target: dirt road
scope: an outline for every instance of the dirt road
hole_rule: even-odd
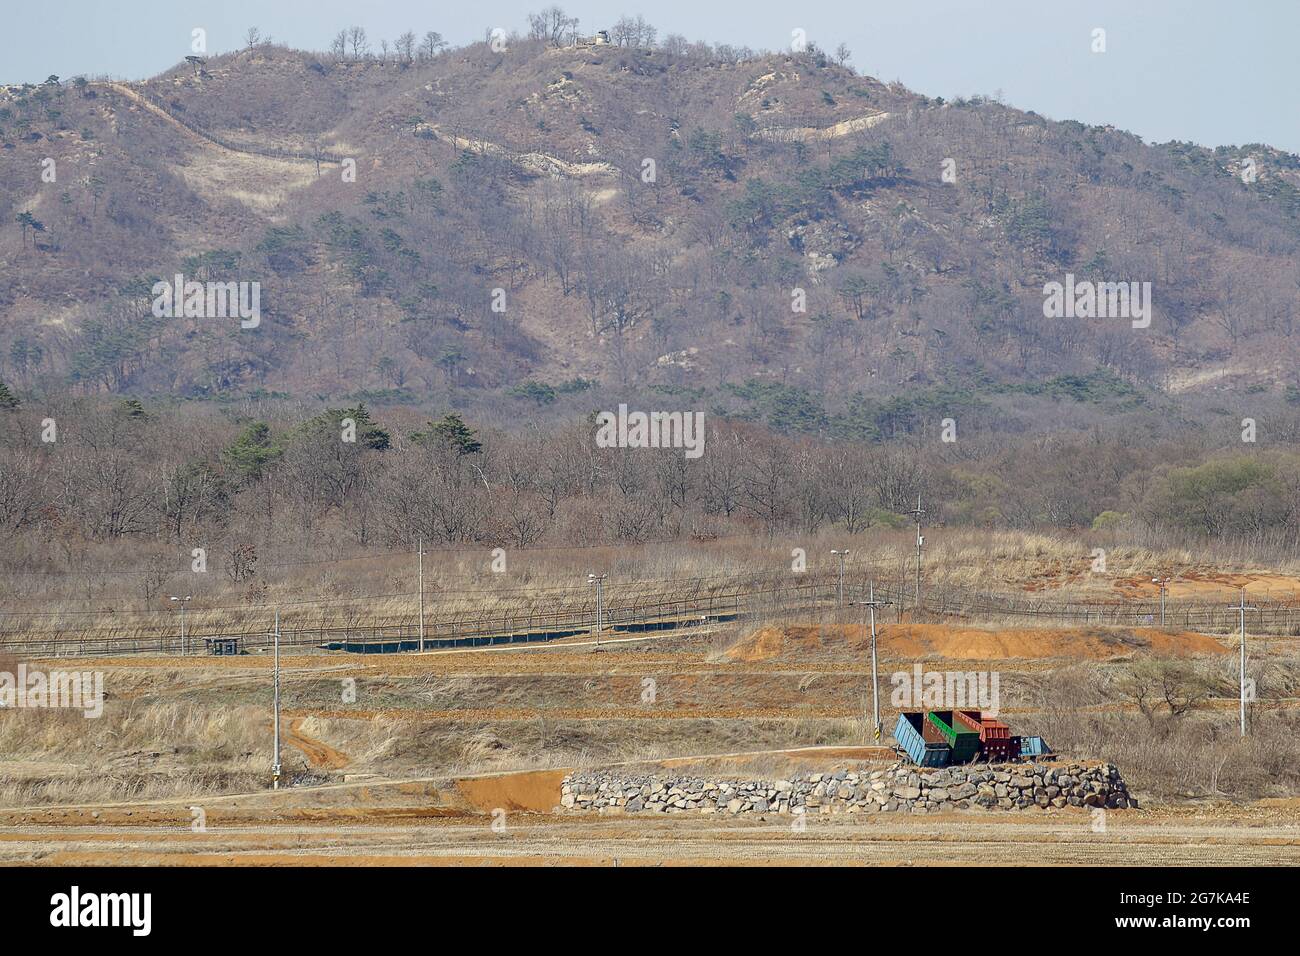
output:
[[[298,717],[291,720],[287,729],[286,742],[303,753],[312,767],[332,770],[346,768],[351,761],[345,754],[320,741],[306,735],[300,729],[305,718]]]
[[[1101,828],[1085,809],[899,814],[734,817],[724,814],[625,815],[554,811],[565,770],[552,769],[421,780],[369,781],[215,797],[108,804],[0,810],[0,865],[27,863],[54,865],[615,865],[1026,865],[1170,865],[1209,866],[1300,865],[1300,799],[1284,798],[1243,805],[1186,806],[1106,813]],[[823,748],[763,753],[764,758],[819,759],[829,765],[875,757],[874,748]],[[203,805],[203,828],[195,832],[192,802]],[[744,754],[703,757],[716,766]],[[671,771],[683,761],[667,760],[661,768]]]
[[[557,816],[507,811],[504,815],[437,820],[387,826],[214,826],[199,834],[185,828],[85,827],[69,828],[24,827],[0,832],[0,863],[33,862],[51,865],[508,865],[714,865],[737,864],[820,865],[1144,865],[1300,865],[1300,828],[1296,824],[1252,825],[1248,820],[1190,821],[1155,816],[1112,814],[1105,833],[1093,832],[1086,814],[945,816],[911,819],[851,818],[812,820],[804,832],[795,832],[785,819],[749,820],[686,816],[647,818]]]

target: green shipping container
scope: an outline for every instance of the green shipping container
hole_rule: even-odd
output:
[[[951,748],[951,762],[967,762],[976,758],[980,750],[979,733],[961,725],[951,711],[930,711],[925,718],[938,729]]]

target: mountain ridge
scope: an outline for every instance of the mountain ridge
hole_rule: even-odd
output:
[[[505,418],[520,407],[566,409],[625,394],[696,394],[720,413],[751,414],[735,394],[763,381],[822,400],[837,415],[856,399],[875,404],[991,381],[1004,392],[1076,377],[1112,377],[1154,398],[1228,388],[1280,397],[1288,385],[1297,302],[1300,158],[1259,145],[1213,151],[1178,143],[1149,146],[1130,133],[1045,118],[982,98],[946,103],[859,75],[814,51],[736,58],[623,47],[560,48],[519,40],[503,55],[480,43],[409,63],[359,62],[266,46],[177,67],[141,84],[77,82],[6,90],[0,121],[0,176],[19,187],[0,199],[5,222],[29,213],[45,231],[0,244],[0,368],[19,388],[174,394],[197,400],[261,390],[482,408]],[[261,282],[266,316],[256,337],[200,321],[159,324],[147,312],[149,280],[178,273]],[[1084,324],[1043,318],[1041,287],[1070,275],[1154,284],[1155,322],[1145,336],[1119,322]],[[45,157],[61,167],[55,184],[39,180]],[[339,176],[351,159],[357,182]]]

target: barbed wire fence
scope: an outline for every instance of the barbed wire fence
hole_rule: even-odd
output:
[[[851,604],[866,597],[867,580],[847,581],[842,602],[837,573],[827,570],[777,576],[739,575],[608,583],[602,609],[604,631],[630,635],[744,621],[752,625],[798,616],[813,622],[856,623],[860,615]],[[1159,627],[1160,611],[1158,601],[1066,601],[930,584],[916,608],[913,590],[903,578],[893,582],[874,582],[876,599],[895,602],[895,622],[961,621],[986,624]],[[556,641],[595,631],[596,598],[579,587],[523,592],[513,605],[452,609],[432,603],[424,620],[425,650]],[[0,612],[0,653],[28,656],[111,656],[129,654],[182,654],[181,632],[174,622],[156,621],[140,624],[97,621],[89,625],[59,623],[33,630],[25,612]],[[363,596],[334,602],[332,617],[309,621],[309,611],[282,618],[280,646],[360,653],[392,653],[420,651],[419,612],[370,614]],[[270,648],[272,607],[240,609],[240,621],[211,623],[195,616],[184,639],[189,654],[200,654],[215,641],[234,641],[246,653]],[[1234,635],[1240,621],[1226,601],[1207,598],[1165,602],[1166,628]],[[1300,601],[1260,601],[1247,617],[1247,628],[1258,635],[1300,636]]]

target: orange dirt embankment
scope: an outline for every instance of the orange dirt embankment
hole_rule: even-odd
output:
[[[1243,588],[1250,597],[1282,601],[1300,599],[1300,577],[1264,572],[1234,573],[1190,570],[1181,572],[1174,570],[1172,579],[1167,586],[1167,597],[1172,600],[1184,598],[1207,600],[1223,597],[1231,598],[1233,594]],[[1150,576],[1139,575],[1116,580],[1113,586],[1127,598],[1151,600],[1159,597],[1159,587]]]
[[[1015,658],[1060,658],[1098,660],[1134,653],[1183,654],[1224,654],[1228,650],[1213,637],[1193,632],[1167,631],[1156,628],[1020,628],[991,630],[942,624],[901,624],[878,627],[878,648],[881,656],[891,658],[939,657],[960,660],[991,660]],[[728,659],[740,662],[757,662],[777,659],[808,660],[810,656],[869,653],[870,633],[864,625],[763,627],[743,638],[724,652]]]
[[[560,803],[562,782],[569,770],[560,769],[460,778],[455,781],[456,788],[474,809],[489,813],[496,809],[539,812],[550,812]]]

